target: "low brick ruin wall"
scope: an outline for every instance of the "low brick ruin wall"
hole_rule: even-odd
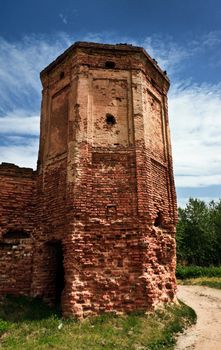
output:
[[[20,168],[12,164],[2,163],[0,166],[0,196],[1,200],[0,213],[0,295],[11,294],[17,295],[22,294],[30,295],[32,276],[33,237],[35,213],[35,173],[32,169]]]

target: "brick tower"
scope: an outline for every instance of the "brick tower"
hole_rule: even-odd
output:
[[[40,144],[36,181],[35,212],[33,236],[33,260],[30,295],[39,295],[50,302],[61,301],[64,316],[75,315],[80,317],[99,313],[105,311],[118,311],[147,310],[162,302],[174,301],[176,288],[175,277],[175,226],[177,218],[176,198],[174,185],[167,105],[168,78],[142,48],[124,44],[112,45],[78,42],[73,45],[40,73],[43,87],[42,100]]]

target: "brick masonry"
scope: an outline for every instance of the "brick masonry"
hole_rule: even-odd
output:
[[[64,316],[84,317],[106,311],[127,312],[134,310],[148,310],[162,303],[175,301],[176,296],[175,265],[175,227],[177,220],[177,211],[168,120],[167,95],[169,87],[169,79],[142,48],[124,44],[110,45],[77,42],[41,72],[42,99],[40,143],[37,172],[5,163],[0,166],[0,193],[1,197],[0,218],[0,295],[7,293],[41,296],[50,303],[61,302]]]

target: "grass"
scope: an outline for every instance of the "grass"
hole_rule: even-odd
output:
[[[175,335],[190,324],[195,322],[196,316],[194,311],[184,304],[169,306],[152,314],[145,315],[144,313],[132,313],[128,315],[120,316],[113,314],[105,314],[90,319],[86,319],[81,322],[73,319],[63,320],[56,310],[51,309],[39,300],[25,297],[6,297],[0,304],[0,349],[15,350],[46,350],[53,349],[64,350],[68,349],[75,350],[109,350],[113,349],[122,350],[168,350],[173,349],[175,342]]]
[[[178,284],[193,285],[198,285],[207,286],[212,288],[221,289],[221,277],[199,277],[197,278],[193,278],[181,280],[178,280]]]

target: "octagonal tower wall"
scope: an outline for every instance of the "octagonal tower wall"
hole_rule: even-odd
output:
[[[42,98],[41,130],[38,166],[38,180],[37,191],[40,205],[38,209],[38,241],[34,261],[32,295],[41,295],[47,300],[52,300],[55,293],[53,289],[52,268],[54,256],[48,253],[48,243],[61,241],[64,259],[64,288],[62,294],[62,307],[64,315],[76,315],[80,317],[99,313],[103,311],[127,311],[148,309],[161,302],[171,301],[175,300],[175,227],[177,216],[168,120],[167,95],[169,80],[156,64],[142,48],[125,45],[108,45],[85,43],[76,43],[41,73],[41,78],[43,87]]]

